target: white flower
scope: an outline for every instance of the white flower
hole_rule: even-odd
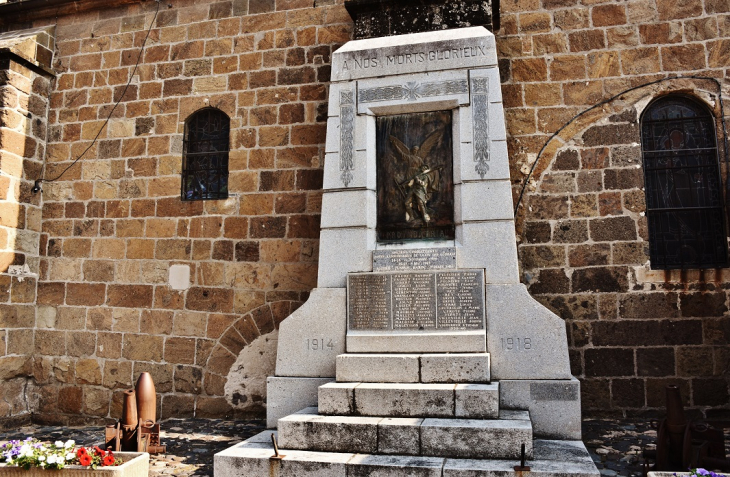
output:
[[[38,459],[41,463],[42,462],[46,460],[46,457],[42,455],[38,457]],[[50,458],[49,459],[50,461]]]
[[[32,454],[32,450],[31,446],[30,446],[26,444],[22,445],[19,451],[20,453],[20,455],[24,455],[29,452]]]
[[[75,441],[73,440],[67,440],[65,444],[64,443],[64,448],[68,449],[69,448],[73,447],[75,445]]]
[[[48,456],[47,462],[49,465],[57,463],[56,462],[56,456],[52,454]],[[40,458],[39,459],[40,461]]]
[[[75,458],[75,454],[72,452],[68,453],[67,452],[66,457],[65,455],[67,461],[70,461],[74,459]]]
[[[64,447],[64,443],[63,442],[59,440],[60,441],[56,441],[54,444],[55,447],[60,448]]]

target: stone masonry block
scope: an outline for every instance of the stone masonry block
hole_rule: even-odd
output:
[[[425,354],[420,357],[420,372],[421,382],[428,383],[488,383],[490,380],[490,362],[488,353],[470,353],[466,354]]]
[[[357,411],[360,415],[403,417],[421,417],[425,416],[440,417],[448,417],[453,416],[454,402],[454,385],[446,384],[408,384],[364,383],[355,388],[355,403]]]
[[[457,384],[455,390],[455,416],[479,419],[490,419],[497,418],[499,414],[499,385],[495,383],[493,384]]]
[[[420,455],[420,427],[423,421],[423,418],[386,418],[378,423],[378,453],[383,454],[416,455]]]
[[[334,452],[346,452],[373,453],[377,451],[377,424],[382,418],[377,417],[369,418],[342,416],[321,416],[314,414],[294,414],[279,420],[279,444],[281,448]]]
[[[328,383],[319,387],[318,392],[318,405],[319,413],[325,415],[349,415],[353,414],[355,409],[354,396],[354,390],[358,383]]]
[[[421,438],[422,452],[427,455],[447,457],[480,458],[519,459],[521,450],[521,444],[525,444],[526,456],[531,459],[533,450],[532,431],[530,421],[518,420],[487,420],[465,419],[425,419],[421,428]]]
[[[344,354],[337,357],[336,373],[338,382],[371,382],[414,383],[419,382],[419,356],[414,354]]]

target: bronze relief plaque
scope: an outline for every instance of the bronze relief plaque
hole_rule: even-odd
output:
[[[376,117],[377,191],[377,239],[382,242],[397,242],[417,240],[431,240],[454,239],[455,234],[454,219],[454,201],[452,147],[452,111],[430,112]]]

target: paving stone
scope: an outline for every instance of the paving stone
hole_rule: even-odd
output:
[[[377,425],[381,418],[376,417],[324,416],[313,414],[294,414],[279,420],[279,446],[283,449],[295,449],[334,452],[376,453],[377,449]]]
[[[515,459],[520,457],[521,444],[525,443],[527,456],[532,457],[532,433],[530,421],[521,420],[435,419],[425,419],[421,427],[421,448],[423,455],[464,458],[499,459]]]
[[[499,414],[499,386],[496,382],[492,384],[457,384],[455,390],[455,417],[461,417],[489,419],[497,418]]]
[[[445,383],[449,382],[468,383],[488,383],[490,379],[489,353],[471,353],[455,354],[426,354],[422,355],[420,360],[421,368],[421,382],[428,383]]]
[[[372,416],[405,417],[446,417],[453,416],[454,400],[454,385],[447,384],[369,383],[362,383],[355,388],[355,404],[358,414]]]

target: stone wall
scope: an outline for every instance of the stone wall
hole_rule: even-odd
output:
[[[27,313],[2,327],[27,327],[23,335],[9,330],[8,352],[20,348],[34,355],[27,373],[36,398],[29,404],[37,421],[63,421],[80,414],[92,419],[119,415],[122,389],[130,387],[140,372],[151,371],[161,398],[161,416],[221,416],[233,413],[234,400],[223,397],[229,371],[244,347],[261,335],[271,335],[280,321],[305,301],[316,280],[327,91],[331,51],[350,38],[349,17],[341,4],[312,5],[311,1],[237,1],[217,2],[181,1],[161,4],[140,63],[126,93],[122,95],[155,12],[155,1],[57,17],[55,83],[50,99],[48,149],[45,176],[52,179],[88,148],[87,154],[57,181],[43,184],[43,215],[37,309],[15,307],[13,313]],[[185,119],[198,108],[218,107],[231,118],[229,200],[181,202],[180,198],[181,147]],[[238,413],[261,412],[264,397],[258,388],[252,390],[234,389]],[[189,286],[178,290],[170,286],[172,264],[190,268]],[[56,18],[40,19],[34,25],[56,24]],[[105,127],[104,121],[120,96],[121,100]],[[275,350],[274,335],[264,345]]]
[[[254,382],[271,364],[278,323],[305,300],[316,283],[327,92],[331,52],[352,36],[352,23],[341,2],[290,0],[175,1],[162,4],[128,92],[121,97],[158,3],[88,2],[74,14],[75,3],[27,13],[20,2],[0,7],[20,9],[0,17],[3,31],[56,25],[55,81],[51,84],[44,177],[52,179],[90,147],[85,156],[58,181],[44,184],[42,196],[28,193],[44,156],[42,114],[33,112],[32,123],[2,109],[3,118],[16,118],[36,142],[35,151],[23,160],[24,172],[16,166],[22,154],[5,149],[1,156],[0,207],[14,214],[2,214],[0,286],[0,417],[33,414],[37,421],[98,420],[119,415],[122,393],[142,370],[152,372],[161,398],[161,416],[220,416],[261,411],[265,397]],[[715,83],[696,79],[665,81],[646,88],[640,85],[674,75],[710,76],[722,81],[724,98],[730,98],[730,7],[726,0],[501,0],[501,30],[497,33],[515,198],[532,165],[536,166],[517,214],[523,277],[533,294],[567,320],[574,373],[581,378],[586,414],[654,412],[662,406],[662,385],[679,382],[688,405],[698,413],[727,414],[730,325],[726,287],[728,270],[659,274],[648,267],[637,117],[650,99],[663,92],[680,91],[696,94],[720,115]],[[231,116],[230,199],[223,201],[180,202],[182,126],[192,111],[211,106]],[[536,157],[549,136],[582,111],[635,85],[639,88],[576,119]],[[20,83],[33,85],[39,99],[47,94],[48,78],[30,70]],[[189,287],[169,285],[173,264],[190,269]],[[7,273],[22,253],[30,269],[23,281]],[[7,239],[17,229],[39,245],[16,248]],[[95,144],[91,142],[120,96],[122,100]]]
[[[563,0],[502,1],[502,30],[497,40],[502,56],[503,88],[516,199],[530,167],[535,167],[517,215],[523,237],[519,247],[524,279],[530,292],[567,321],[573,373],[582,380],[583,406],[586,415],[651,413],[664,407],[664,385],[678,383],[686,403],[697,415],[728,415],[730,321],[726,287],[729,270],[654,271],[650,269],[639,134],[639,116],[649,100],[667,92],[691,93],[706,103],[718,119],[717,140],[722,143],[718,86],[712,81],[694,79],[666,81],[643,87],[647,83],[676,75],[713,77],[721,80],[726,120],[730,107],[730,85],[725,78],[730,66],[730,3],[714,0],[636,0],[619,2]],[[587,108],[620,93],[620,97],[575,119],[536,157],[550,135]]]
[[[39,243],[41,232],[41,198],[31,193],[35,178],[41,173],[46,144],[47,117],[52,75],[49,70],[54,47],[52,29],[40,29],[0,35],[0,325],[0,422],[10,419],[14,422],[29,417],[29,407],[25,396],[27,377],[31,374],[34,325],[35,321],[34,307],[39,267]]]

